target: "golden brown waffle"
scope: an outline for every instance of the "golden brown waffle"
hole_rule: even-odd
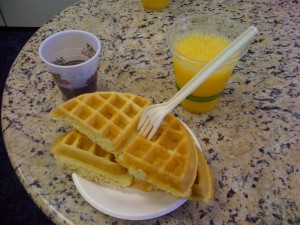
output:
[[[145,192],[156,191],[153,185],[145,181],[139,180],[134,177],[132,185],[130,187],[137,189],[138,189]]]
[[[108,151],[115,154],[119,154],[121,146],[125,142],[134,134],[142,112],[142,109],[151,104],[148,100],[132,94],[113,92],[97,92],[99,93],[85,94],[72,99],[59,106],[51,112],[51,116],[55,119],[61,119],[71,124],[75,128],[95,142],[103,148]]]
[[[199,149],[198,154],[198,167],[197,174],[196,178],[192,187],[192,193],[189,199],[194,200],[199,200],[204,202],[209,203],[213,197],[214,193],[213,182],[213,174],[212,170],[208,167],[207,162],[202,152]]]
[[[140,135],[137,135],[129,141],[127,145],[124,148],[121,155],[117,156],[117,162],[128,169],[129,173],[141,180],[144,180],[154,185],[159,189],[170,193],[179,197],[188,197],[191,193],[191,187],[195,181],[198,159],[197,154],[197,150],[195,146],[194,141],[189,133],[178,119],[171,114],[168,114],[163,121],[160,127],[150,142]]]
[[[130,186],[132,184],[133,178],[128,172],[125,168],[116,163],[114,155],[104,150],[99,146],[94,143],[89,139],[75,130],[69,132],[58,137],[53,145],[51,150],[54,155],[56,159],[58,164],[65,170],[69,172],[73,172],[78,174],[86,179],[117,188],[121,188]]]
[[[155,136],[149,141],[136,132],[136,128],[142,113],[145,107],[151,104],[148,100],[132,94],[113,92],[99,92],[97,93],[85,94],[70,100],[59,106],[51,112],[51,116],[56,119],[60,119],[66,121],[82,133],[106,150],[113,153],[117,156],[117,161],[123,166],[128,169],[130,174],[134,175],[137,179],[146,181],[152,184],[157,188],[173,194],[174,196],[183,197],[189,197],[191,193],[191,188],[195,180],[198,162],[197,151],[194,141],[182,123],[173,114],[167,114]]]
[[[198,162],[197,175],[192,187],[192,192],[188,199],[191,200],[201,201],[206,203],[210,203],[214,195],[214,185],[213,180],[214,176],[213,172],[209,167],[205,158],[205,157],[200,149],[198,149]],[[133,182],[131,187],[136,188],[140,190],[148,192],[151,191],[156,191],[153,185],[149,184],[151,183],[141,181],[134,178]]]

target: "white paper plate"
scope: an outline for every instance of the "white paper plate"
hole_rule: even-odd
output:
[[[100,211],[108,215],[118,218],[130,220],[144,220],[158,217],[166,214],[174,210],[180,206],[188,200],[185,199],[179,199],[172,196],[163,192],[143,192],[133,188],[129,188],[118,190],[113,189],[109,187],[103,186],[84,179],[77,175],[78,174],[73,174],[73,179],[76,186],[78,190],[85,200],[94,207]]]
[[[132,188],[128,188],[117,190],[87,180],[76,174],[72,174],[73,180],[78,191],[87,202],[100,211],[106,214],[117,218],[131,220],[144,220],[159,217],[175,210],[187,201],[187,199],[173,197],[169,194],[162,192],[145,192]],[[184,124],[195,140],[196,146],[201,147],[196,137],[190,129]]]

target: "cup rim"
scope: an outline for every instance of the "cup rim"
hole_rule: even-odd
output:
[[[207,13],[205,14],[197,14],[181,18],[177,20],[168,28],[166,36],[166,40],[172,54],[174,53],[179,57],[197,64],[206,64],[210,61],[204,61],[196,60],[192,58],[185,56],[178,52],[171,43],[170,38],[171,32],[174,27],[183,22],[194,18],[203,18],[207,17],[224,20],[231,23],[232,24],[240,29],[244,28],[243,27],[242,24],[235,21],[226,17],[222,17],[214,14]],[[229,65],[235,63],[241,58],[245,55],[248,50],[249,46],[249,44],[247,44],[244,48],[244,50],[237,56],[236,56],[229,61],[224,64],[225,65]],[[242,34],[243,30],[241,30],[240,34]]]
[[[42,61],[51,66],[59,68],[74,68],[79,67],[90,62],[92,60],[99,56],[102,48],[100,40],[93,34],[89,32],[80,30],[62,30],[64,31],[57,32],[49,36],[44,40],[42,42],[40,45],[39,50],[39,55],[42,60]],[[82,33],[87,35],[90,36],[96,40],[98,46],[98,50],[96,52],[94,56],[87,60],[79,64],[71,65],[60,65],[54,64],[51,62],[45,59],[42,54],[42,51],[47,41],[52,38],[61,35],[67,32],[70,33]]]

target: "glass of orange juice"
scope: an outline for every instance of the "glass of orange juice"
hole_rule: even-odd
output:
[[[210,61],[244,31],[244,27],[232,20],[205,13],[204,15],[197,15],[184,18],[177,21],[171,26],[167,33],[167,42],[170,48],[172,54],[175,79],[177,89],[180,89],[198,72]],[[216,106],[231,74],[232,74],[237,62],[246,52],[248,48],[247,44],[240,52],[233,57],[226,63],[222,66],[181,103],[181,106],[193,113],[201,113],[206,112],[212,109]]]
[[[143,0],[141,1],[143,6],[145,7],[143,8],[154,10],[160,10],[166,8],[169,4],[171,0]]]

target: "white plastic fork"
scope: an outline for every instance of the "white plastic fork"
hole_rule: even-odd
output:
[[[251,26],[236,39],[226,48],[220,53],[211,61],[200,71],[182,88],[168,101],[166,102],[149,106],[145,109],[140,119],[137,129],[139,133],[149,140],[153,137],[160,125],[165,116],[170,112],[181,102],[206,80],[219,68],[235,54],[257,34],[258,30],[253,26]]]

